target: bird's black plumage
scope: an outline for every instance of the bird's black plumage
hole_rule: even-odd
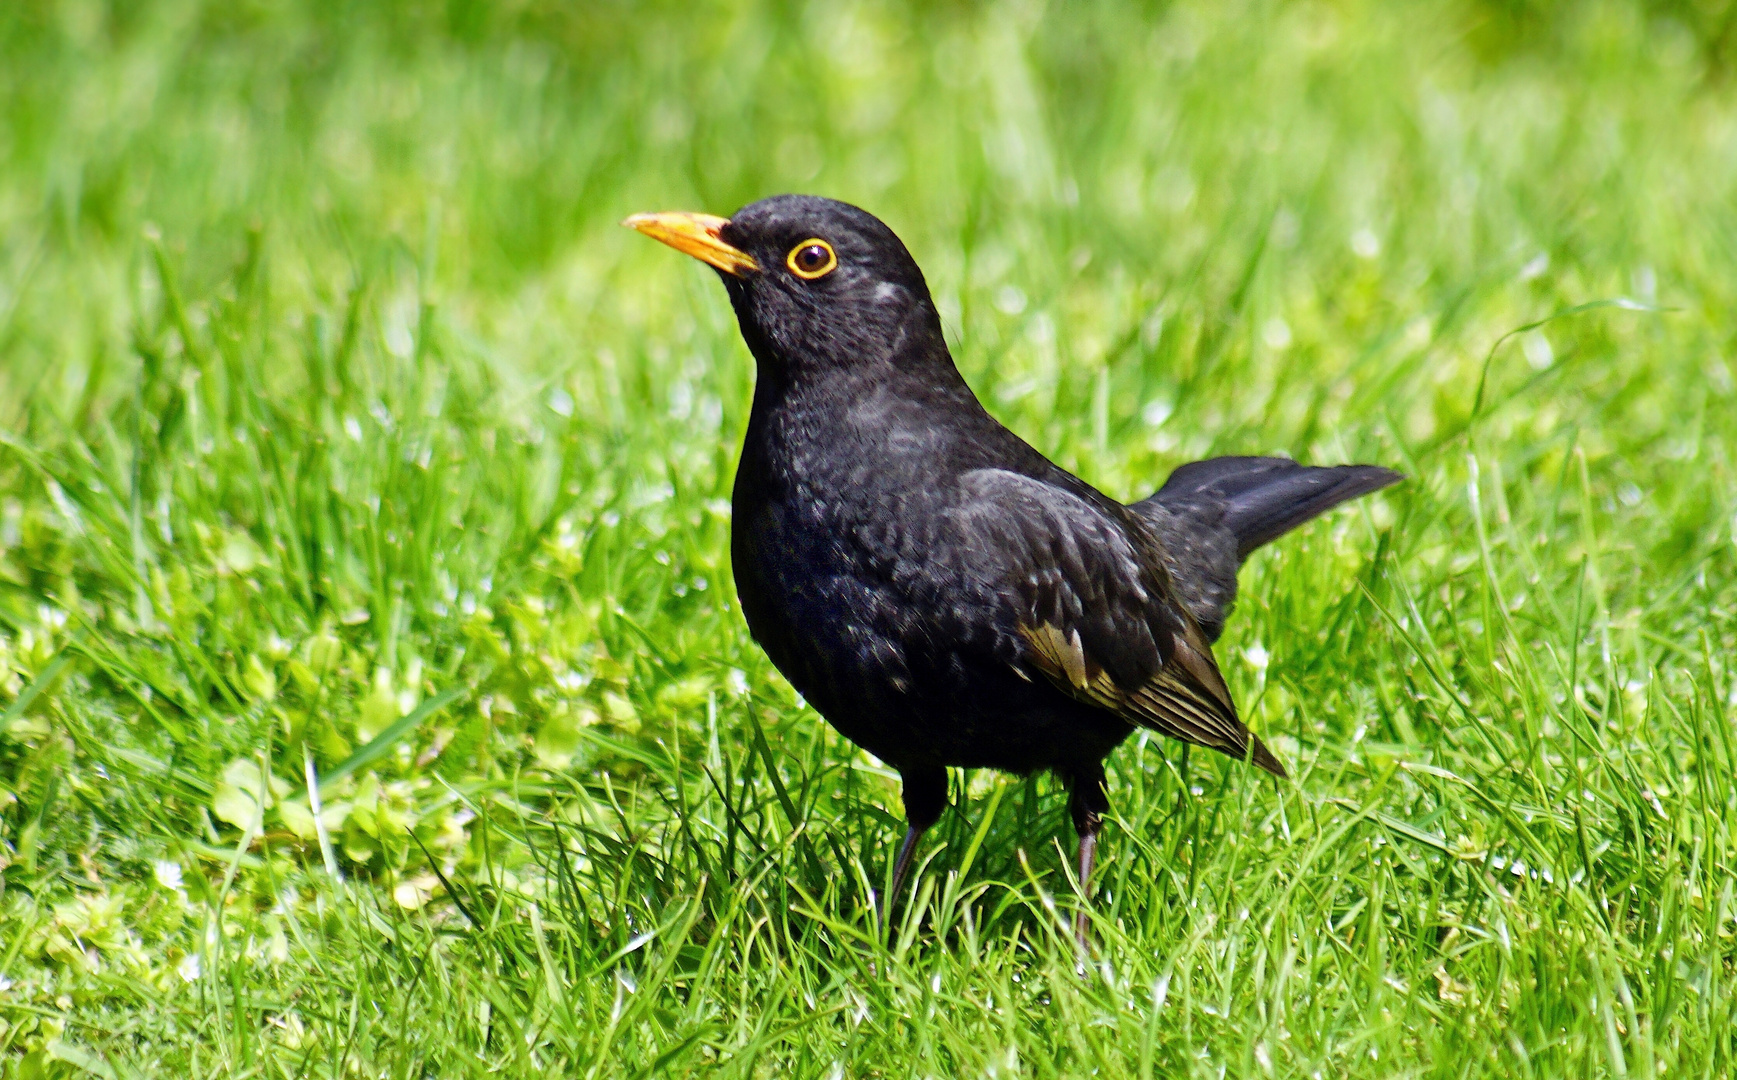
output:
[[[1210,652],[1234,597],[1237,566],[1253,549],[1344,500],[1396,482],[1399,474],[1372,466],[1309,468],[1276,458],[1223,458],[1182,466],[1154,496],[1127,507],[1053,464],[988,414],[956,370],[923,275],[898,237],[874,216],[839,201],[780,195],[754,203],[727,220],[690,215],[642,215],[627,222],[718,267],[758,368],[752,410],[734,490],[731,558],[748,627],[781,672],[841,733],[902,772],[910,830],[894,881],[902,880],[915,839],[942,812],[948,766],[988,767],[1019,773],[1051,769],[1070,785],[1085,878],[1105,797],[1102,761],[1138,726],[1244,758],[1281,777],[1284,767],[1241,722]]]

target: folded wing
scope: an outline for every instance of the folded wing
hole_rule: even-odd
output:
[[[1082,493],[1003,469],[980,469],[962,476],[959,502],[949,511],[949,524],[982,591],[1002,598],[1007,616],[1022,641],[1021,664],[1079,700],[1110,711],[1129,722],[1190,743],[1247,759],[1279,777],[1286,774],[1280,762],[1241,722],[1200,627],[1175,598],[1156,539],[1132,514]]]

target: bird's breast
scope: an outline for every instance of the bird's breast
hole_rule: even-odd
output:
[[[858,711],[851,699],[879,699],[882,704],[910,690],[910,674],[906,660],[907,616],[863,553],[831,524],[829,500],[812,492],[781,500],[739,500],[732,518],[732,559],[742,611],[754,637],[785,677],[834,723],[850,734],[850,717]]]

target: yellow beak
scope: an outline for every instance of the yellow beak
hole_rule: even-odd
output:
[[[681,212],[638,213],[623,220],[622,225],[632,228],[732,275],[740,277],[746,272],[759,270],[758,264],[752,256],[723,241],[719,231],[729,223],[728,219],[704,214]]]

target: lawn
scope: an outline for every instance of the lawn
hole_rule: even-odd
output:
[[[358,5],[24,0],[0,5],[0,1073],[10,1077],[1724,1077],[1737,1065],[1737,9],[1718,0],[1093,4],[390,2]],[[903,826],[896,776],[834,734],[768,665],[736,611],[728,559],[729,491],[754,371],[714,274],[616,225],[635,210],[734,208],[787,189],[847,198],[885,218],[925,267],[962,371],[995,415],[1116,498],[1143,498],[1183,461],[1230,452],[1390,464],[1410,478],[1258,553],[1217,654],[1247,720],[1292,768],[1290,781],[1142,736],[1112,757],[1091,970],[1076,974],[1065,795],[1051,779],[959,774],[911,903],[878,935],[875,904]]]

